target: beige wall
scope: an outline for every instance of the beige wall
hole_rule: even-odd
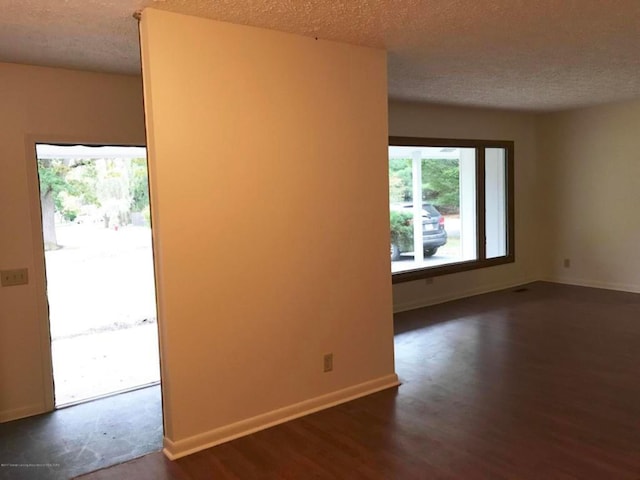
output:
[[[172,457],[356,394],[395,383],[388,246],[386,56],[386,52],[147,9],[142,18],[142,49],[158,284],[165,415],[165,447]],[[322,373],[323,353],[334,352],[334,372]]]
[[[26,286],[0,288],[0,422],[41,412],[52,407],[50,369],[48,353],[43,263],[39,217],[39,202],[33,145],[35,141],[84,142],[145,145],[141,81],[139,77],[97,74],[10,64],[0,64],[0,227],[0,269],[29,268],[30,283]]]
[[[540,118],[539,131],[540,168],[545,172],[540,197],[544,200],[543,215],[549,248],[545,249],[545,278],[553,281],[640,292],[638,269],[640,262],[640,217],[636,208],[640,203],[640,138],[637,131],[640,121],[640,100],[546,115]],[[564,258],[570,259],[570,268],[563,268]]]
[[[393,288],[394,305],[395,311],[400,311],[537,280],[541,274],[540,259],[548,253],[538,248],[539,222],[538,175],[534,115],[491,110],[423,105],[392,101],[389,106],[389,131],[392,136],[475,139],[510,140],[515,141],[515,193],[516,263],[437,277],[430,283],[424,280],[395,284]]]

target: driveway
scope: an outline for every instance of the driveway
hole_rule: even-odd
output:
[[[95,331],[102,331],[156,319],[154,272],[150,228],[130,226],[115,230],[92,224],[70,224],[56,227],[58,241],[62,249],[46,252],[47,282],[47,291],[50,309],[51,334],[54,339]]]

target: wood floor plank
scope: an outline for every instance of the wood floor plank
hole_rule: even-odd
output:
[[[207,479],[477,479],[640,479],[640,295],[539,282],[518,293],[507,290],[395,315],[396,369],[402,385],[198,453],[170,463],[160,453],[89,475],[83,480],[109,480],[117,478],[194,480]]]

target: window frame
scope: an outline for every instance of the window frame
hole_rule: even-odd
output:
[[[476,225],[477,259],[459,262],[392,273],[392,284],[491,267],[515,262],[515,229],[514,214],[515,210],[514,165],[514,156],[515,152],[514,141],[500,140],[480,140],[390,136],[388,146],[440,147],[445,148],[474,148],[476,153],[475,163],[476,169]],[[485,162],[485,152],[486,148],[500,148],[505,150],[505,169],[506,191],[505,207],[506,233],[506,255],[489,259],[486,258],[486,215],[485,208],[486,196],[485,183],[486,179]]]

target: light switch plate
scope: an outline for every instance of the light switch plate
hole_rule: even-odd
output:
[[[22,285],[28,284],[28,268],[23,268],[23,269],[5,270],[0,271],[1,284],[3,288],[4,287]]]

